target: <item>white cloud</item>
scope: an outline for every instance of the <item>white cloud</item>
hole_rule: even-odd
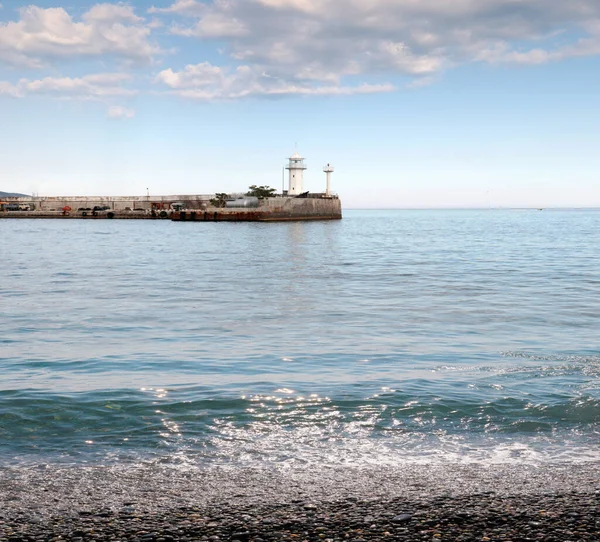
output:
[[[160,8],[152,7],[147,11],[150,13],[168,13],[192,15],[202,15],[205,9],[205,5],[195,0],[178,0],[173,4],[166,8]]]
[[[226,0],[216,0],[219,9],[215,9],[208,4],[202,3],[195,0],[179,0],[168,8],[150,8],[148,12],[154,14],[172,14],[192,16],[198,19],[197,23],[191,27],[189,26],[172,25],[171,33],[184,36],[193,36],[203,38],[230,38],[247,34],[248,30],[236,14],[235,5]]]
[[[173,25],[171,28],[171,33],[184,36],[189,36],[203,38],[217,38],[221,39],[247,35],[249,31],[242,22],[225,14],[219,13],[208,13],[199,20],[197,24],[190,28]]]
[[[181,72],[174,72],[171,68],[161,71],[156,79],[174,89],[179,89],[200,87],[218,84],[224,84],[226,79],[225,71],[221,68],[214,66],[207,62],[196,65],[189,65]],[[244,71],[240,68],[239,72]]]
[[[171,68],[161,71],[156,78],[156,82],[163,84],[170,88],[173,93],[185,98],[204,100],[223,99],[238,99],[253,96],[259,96],[278,97],[292,95],[342,95],[390,92],[396,89],[391,84],[377,85],[364,84],[353,86],[313,84],[312,82],[294,83],[259,72],[249,66],[240,66],[235,69],[228,69],[214,66],[207,62],[196,65],[189,65],[179,72],[174,72]]]
[[[149,12],[180,18],[170,28],[171,33],[219,43],[232,66],[242,63],[256,73],[267,73],[289,89],[343,86],[350,76],[365,78],[403,76],[416,79],[415,86],[456,65],[472,62],[535,64],[562,60],[570,57],[600,54],[600,1],[591,0],[435,0],[178,0],[167,8],[151,8]],[[190,75],[185,68],[178,76]]]
[[[549,49],[535,48],[524,50],[518,50],[512,49],[505,43],[498,43],[488,48],[483,50],[477,55],[477,59],[492,64],[497,64],[501,63],[508,64],[534,65],[552,62],[558,62],[570,58],[600,55],[600,31],[597,36],[580,39],[569,44]]]
[[[389,41],[384,41],[379,44],[379,49],[386,64],[390,64],[400,71],[404,73],[415,75],[424,75],[440,71],[444,62],[439,56],[427,55],[416,56],[404,43],[397,43]]]
[[[110,55],[122,59],[139,62],[149,62],[160,49],[149,42],[149,36],[151,29],[143,25],[143,19],[135,15],[132,7],[124,4],[97,4],[82,16],[82,21],[76,23],[64,8],[52,8],[44,9],[33,5],[20,10],[20,19],[15,22],[0,23],[0,59],[13,64],[31,67],[41,67],[50,59],[74,57]]]
[[[92,99],[101,97],[118,96],[131,96],[136,94],[136,91],[123,87],[122,83],[130,80],[130,76],[126,74],[114,73],[88,75],[80,78],[62,77],[48,77],[38,80],[30,81],[22,80],[19,86],[29,93],[46,94],[52,94],[58,96],[72,98]]]
[[[46,9],[33,5],[21,9],[16,20],[0,23],[0,61],[39,69],[69,59],[96,58],[102,63],[118,60],[116,71],[131,63],[151,62],[162,50],[150,40],[152,31],[181,36],[202,41],[195,64],[166,66],[154,80],[177,95],[203,99],[232,99],[250,96],[323,95],[389,92],[398,86],[414,88],[439,80],[444,71],[468,62],[529,65],[549,63],[580,56],[600,55],[600,2],[596,0],[368,0],[174,0],[170,6],[149,8],[144,18],[127,2],[104,2],[93,5],[78,18],[61,7]],[[22,83],[4,83],[0,91],[4,95],[44,94],[82,99],[98,99],[102,96],[126,96],[134,93],[125,79],[109,83],[88,77],[48,77]],[[222,59],[215,65],[203,61],[209,48],[217,49]]]
[[[152,30],[160,28],[161,28],[165,25],[159,19],[155,18],[154,18],[147,24],[147,28],[151,29]]]
[[[22,79],[16,84],[5,82],[0,82],[0,93],[17,97],[40,95],[61,99],[96,100],[106,100],[115,97],[130,97],[135,95],[138,91],[123,86],[132,79],[128,74],[118,73],[105,73],[101,74],[93,74],[78,78],[66,77],[48,77],[36,80]]]
[[[133,109],[126,108],[121,106],[112,106],[108,108],[107,115],[110,119],[130,119],[134,117],[135,113]]]
[[[104,3],[94,5],[89,11],[84,14],[82,18],[89,23],[98,22],[98,23],[111,24],[122,22],[126,22],[134,24],[143,22],[143,18],[136,16],[132,6],[123,4],[114,4]]]
[[[12,84],[8,82],[0,81],[0,96],[5,95],[16,97],[21,97],[22,94],[18,86]]]

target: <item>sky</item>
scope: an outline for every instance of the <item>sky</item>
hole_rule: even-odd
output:
[[[244,192],[252,183],[281,189],[287,158],[297,151],[306,158],[305,190],[325,191],[324,164],[333,164],[332,190],[340,195],[345,208],[600,207],[600,1],[588,0],[165,0],[96,3],[85,0],[0,0],[0,191],[43,195],[94,195],[199,194]]]

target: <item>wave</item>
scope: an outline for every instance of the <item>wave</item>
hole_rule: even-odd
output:
[[[555,396],[551,402],[539,403],[508,397],[486,400],[465,395],[449,397],[432,396],[425,398],[392,389],[361,399],[298,394],[291,389],[280,388],[269,394],[255,394],[238,397],[215,393],[215,389],[194,387],[180,389],[150,388],[133,392],[127,390],[65,395],[49,394],[33,390],[0,391],[0,455],[6,458],[44,456],[79,460],[140,457],[183,457],[202,462],[346,462],[357,463],[435,460],[444,461],[539,460],[546,457],[597,458],[596,445],[600,432],[600,399],[589,396]]]

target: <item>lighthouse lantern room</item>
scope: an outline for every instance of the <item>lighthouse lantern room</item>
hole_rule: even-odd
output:
[[[289,162],[286,168],[289,172],[289,184],[288,195],[298,195],[304,193],[303,182],[304,171],[307,167],[304,162],[304,159],[297,151],[289,158]]]

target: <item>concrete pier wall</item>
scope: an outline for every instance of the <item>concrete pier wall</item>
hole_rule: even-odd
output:
[[[337,198],[270,198],[263,201],[260,209],[263,210],[275,220],[296,219],[300,217],[311,219],[342,219],[341,201]]]
[[[259,207],[246,209],[234,208],[219,208],[211,207],[203,211],[194,211],[186,210],[172,214],[172,219],[176,221],[277,221],[300,220],[333,220],[342,218],[341,201],[337,198],[306,198],[278,197],[261,200]]]
[[[229,208],[213,207],[210,203],[211,195],[186,195],[143,197],[96,197],[4,198],[4,202],[11,206],[18,204],[23,210],[7,210],[5,204],[0,212],[0,218],[120,219],[169,219],[187,221],[272,221],[299,220],[326,220],[342,218],[341,201],[336,197],[325,197],[320,194],[313,194],[308,197],[276,197],[260,200],[258,207],[248,208]],[[173,211],[173,204],[182,205],[184,211],[180,212]],[[62,211],[66,206],[71,207],[71,211]],[[100,212],[93,211],[94,207],[101,207]]]
[[[113,211],[121,211],[139,209],[146,211],[165,209],[171,209],[174,203],[181,203],[184,207],[192,209],[199,209],[208,204],[209,199],[214,195],[167,195],[163,196],[77,196],[35,197],[3,198],[3,202],[10,204],[17,204],[33,211],[60,211],[66,206],[70,206],[74,212],[81,208],[108,207]]]

